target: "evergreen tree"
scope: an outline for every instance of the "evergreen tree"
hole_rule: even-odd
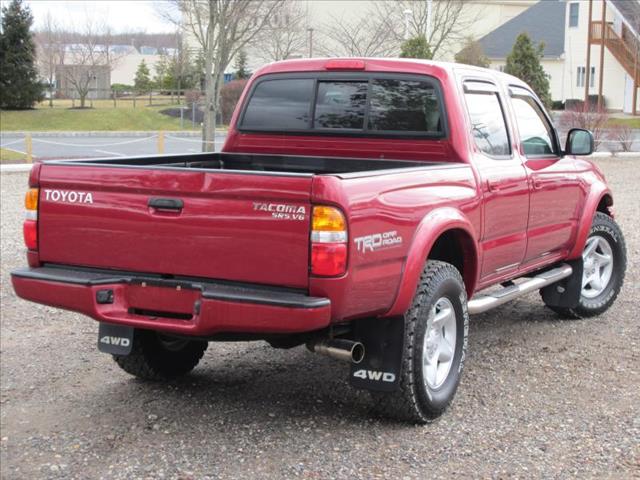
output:
[[[433,55],[430,47],[424,35],[420,35],[409,39],[402,43],[400,57],[405,58],[432,59]]]
[[[174,88],[171,76],[171,68],[170,64],[171,60],[165,55],[161,55],[160,59],[154,64],[156,75],[155,73],[154,83],[157,89],[170,89]]]
[[[30,29],[33,23],[33,19],[30,9],[22,4],[22,0],[13,0],[10,4],[2,8],[2,18],[0,32],[0,109],[25,109],[32,108],[36,102],[43,98],[43,86],[39,80],[35,61],[36,57],[36,47]]]
[[[142,92],[147,92],[151,90],[152,86],[152,82],[150,76],[150,72],[144,60],[142,60],[139,65],[135,75],[134,86],[137,91]]]
[[[490,66],[490,61],[486,56],[480,43],[469,36],[466,41],[465,46],[455,56],[455,62],[470,65],[487,68]]]
[[[251,75],[251,73],[248,69],[247,64],[247,55],[242,49],[238,54],[234,66],[236,71],[235,74],[235,78],[240,80],[244,79],[248,79]]]
[[[507,59],[504,71],[509,74],[518,77],[529,85],[539,97],[546,107],[550,107],[552,102],[549,88],[549,79],[540,62],[544,55],[544,44],[540,43],[536,48],[527,33],[521,33],[517,38],[512,50]]]

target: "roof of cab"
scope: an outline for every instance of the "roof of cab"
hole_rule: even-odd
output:
[[[488,73],[495,78],[507,84],[526,86],[526,84],[516,77],[494,70],[462,64],[419,59],[401,58],[336,57],[332,58],[321,58],[284,60],[268,64],[262,67],[255,72],[254,78],[267,74],[284,73],[335,71],[346,72],[350,71],[381,72],[412,74],[427,74],[443,77],[453,74],[454,69],[474,70],[480,72]],[[340,62],[344,62],[345,68],[327,68],[328,64],[335,66],[340,64]]]

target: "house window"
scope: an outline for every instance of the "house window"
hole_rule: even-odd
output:
[[[582,66],[583,67],[577,67],[577,76],[576,87],[585,87],[586,67]],[[590,71],[590,76],[589,80],[590,88],[593,88],[595,85],[595,66],[591,66]]]
[[[570,3],[569,6],[569,27],[578,27],[579,15],[579,3],[575,2],[577,3]]]

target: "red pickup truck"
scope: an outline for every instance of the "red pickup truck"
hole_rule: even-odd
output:
[[[100,322],[98,344],[126,372],[145,379],[168,379],[193,370],[211,341],[263,340],[280,349],[306,344],[310,350],[350,362],[350,384],[372,391],[373,404],[385,414],[421,423],[440,415],[450,403],[458,386],[466,352],[469,314],[481,313],[537,289],[546,305],[565,318],[588,317],[608,310],[622,287],[626,264],[625,240],[613,218],[612,195],[599,168],[577,156],[591,154],[594,140],[588,130],[570,130],[564,150],[551,120],[533,91],[520,80],[498,72],[460,65],[414,60],[378,59],[315,59],[278,62],[264,67],[252,77],[236,108],[222,152],[78,161],[51,161],[33,165],[26,200],[25,240],[29,267],[12,273],[13,289],[24,299],[82,313]]]

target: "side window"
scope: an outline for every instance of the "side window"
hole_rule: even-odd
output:
[[[247,106],[242,121],[242,128],[254,129],[264,130],[266,125],[271,129],[308,129],[310,125],[310,108],[313,95],[314,79],[277,79],[263,81],[257,85]]]
[[[579,19],[579,7],[580,7],[579,3],[575,2],[569,4],[569,27],[578,27]]]
[[[319,81],[318,86],[314,123],[314,128],[331,129],[364,129],[365,108],[367,97],[368,82],[348,81]]]
[[[493,157],[502,157],[511,155],[511,148],[503,111],[501,104],[496,92],[466,92],[465,97],[472,128],[472,134],[475,140],[477,147],[484,153]]]
[[[548,123],[542,111],[533,98],[529,96],[512,96],[512,101],[520,135],[524,150],[525,156],[548,156],[557,154],[554,144],[554,138],[551,127]]]

